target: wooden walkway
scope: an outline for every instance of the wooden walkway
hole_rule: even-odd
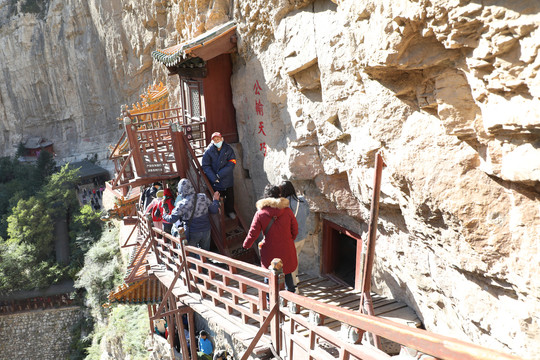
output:
[[[250,305],[241,298],[232,299],[209,282],[201,282],[196,286],[204,286],[208,291],[216,293],[216,297],[206,297],[202,299],[198,296],[189,295],[187,288],[177,280],[172,293],[185,305],[189,306],[208,321],[213,321],[247,346],[260,328],[260,324],[251,318],[244,318],[240,312],[233,310],[225,303],[217,299],[218,292],[224,301],[236,302],[239,306],[245,303],[246,308]],[[358,310],[360,303],[360,293],[352,288],[339,283],[329,278],[299,274],[300,281],[298,285],[299,292],[303,296],[350,310]],[[372,293],[375,315],[413,327],[420,327],[421,323],[415,312],[404,303]],[[152,264],[152,271],[167,288],[173,282],[173,273],[156,264]],[[269,334],[265,334],[260,340],[254,352],[260,355],[269,354],[271,341]],[[397,344],[382,338],[382,347],[385,352],[393,355],[398,353],[401,347]],[[342,333],[341,322],[321,319],[321,325],[337,333]],[[240,270],[239,275],[243,275],[259,282],[263,281],[262,277]],[[313,315],[303,308],[299,313],[308,320],[313,322]],[[332,357],[337,355],[330,343],[325,349]],[[299,327],[296,334],[308,337],[308,331]],[[246,295],[258,296],[256,290],[248,288]],[[214,280],[221,281],[221,275],[217,274]],[[238,286],[231,280],[230,287],[234,288]],[[286,318],[283,327],[288,323],[288,318]]]

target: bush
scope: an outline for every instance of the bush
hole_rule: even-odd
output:
[[[124,272],[122,268],[121,256],[118,244],[118,230],[116,227],[115,230],[110,232],[104,232],[100,240],[94,244],[86,254],[83,268],[78,272],[75,284],[75,288],[83,288],[87,291],[86,300],[86,304],[89,308],[93,317],[100,321],[104,319],[107,311],[101,306],[108,301],[107,297],[112,290],[123,282],[123,278]]]

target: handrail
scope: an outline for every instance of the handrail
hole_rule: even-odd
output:
[[[120,171],[118,172],[117,177],[113,179],[113,183],[112,185],[113,187],[117,185],[120,179],[120,178],[123,174],[128,163],[129,163],[132,156],[132,152],[130,151],[122,166]]]
[[[110,157],[109,155],[109,160],[111,160],[115,158],[121,157],[121,155],[119,156],[114,156],[115,152],[123,141],[127,136],[126,131],[124,130],[119,140],[111,152]]]
[[[337,332],[307,319],[299,310],[301,308],[339,322],[347,326],[356,334],[369,332],[429,355],[448,360],[516,360],[520,358],[449,337],[410,327],[385,319],[332,305],[286,291],[273,291],[273,286],[277,286],[277,276],[273,271],[195,247],[187,245],[182,240],[148,224],[145,231],[149,231],[150,239],[158,261],[166,266],[178,279],[182,279],[187,290],[184,294],[196,299],[209,298],[208,306],[216,306],[220,303],[225,305],[229,313],[237,310],[246,324],[248,318],[255,320],[263,327],[270,323],[279,322],[282,326],[273,326],[272,343],[277,350],[281,345],[280,332],[289,344],[285,349],[291,349],[293,343],[306,351],[312,359],[328,359],[330,355],[317,346],[316,338],[321,338],[338,347],[342,358],[346,359],[352,356],[364,359],[390,359],[389,355],[367,344],[358,344],[341,338]],[[237,273],[237,269],[262,277],[270,278],[270,285]],[[289,303],[289,307],[281,306],[273,319],[268,319],[275,304],[279,303],[277,296]],[[309,329],[309,338],[296,333],[296,327]],[[256,289],[258,296],[247,293],[246,286]],[[267,308],[265,294],[270,294],[270,303]],[[291,326],[284,326],[283,320],[288,318]],[[140,226],[145,229],[145,224],[141,220]],[[158,239],[156,235],[161,235],[164,239]],[[198,260],[194,255],[201,256]],[[138,217],[144,216],[139,212]]]
[[[280,296],[286,300],[317,313],[349,325],[358,329],[374,333],[385,338],[441,359],[472,360],[488,359],[493,360],[517,360],[517,357],[479,346],[446,336],[434,334],[428,331],[409,327],[389,320],[374,316],[362,314],[356,311],[346,309],[325,303],[286,291],[281,291]],[[296,316],[285,310],[287,316]]]

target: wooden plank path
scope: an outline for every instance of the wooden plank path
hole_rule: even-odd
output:
[[[187,290],[179,281],[172,292],[179,297],[183,304],[191,307],[199,314],[210,321],[216,321],[222,327],[239,339],[247,346],[251,341],[259,329],[259,323],[252,319],[243,317],[241,313],[228,307],[227,303],[235,303],[249,310],[249,303],[241,298],[235,298],[232,294],[222,292],[210,281],[205,281],[197,285],[205,288],[212,296],[201,299],[187,295]],[[352,310],[358,310],[360,305],[360,293],[352,288],[336,282],[329,278],[312,276],[304,274],[299,274],[300,281],[298,285],[301,295],[329,304]],[[381,317],[393,320],[409,326],[420,327],[421,323],[415,312],[404,303],[372,293],[372,297],[375,314]],[[260,340],[255,352],[261,353],[267,353],[271,342],[268,332]],[[321,325],[337,333],[341,331],[341,322],[329,319],[322,319]],[[399,353],[399,345],[383,339],[383,349],[391,353]],[[163,271],[163,275],[156,274],[166,286],[172,282],[173,277],[171,273]],[[262,277],[243,271],[239,271],[239,275],[245,276],[257,281],[262,281]],[[310,334],[307,330],[297,326],[297,334],[307,338]],[[245,295],[258,296],[256,289],[248,288]],[[299,314],[306,318],[310,318],[309,310],[301,309]],[[213,280],[220,283],[223,277],[219,274],[215,274]],[[232,279],[229,285],[233,288],[238,288],[238,283]],[[328,354],[333,355],[332,345],[328,343]],[[287,326],[289,319],[285,317],[283,327]]]

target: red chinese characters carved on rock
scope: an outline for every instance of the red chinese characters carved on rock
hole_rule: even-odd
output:
[[[259,133],[258,131],[259,135],[261,132],[265,137],[266,135],[266,133],[264,131],[264,124],[261,120],[261,122],[259,122]]]
[[[256,100],[255,103],[255,110],[257,115],[263,115],[263,105],[260,100]]]
[[[263,109],[263,105],[259,97],[255,101],[255,110],[257,115],[262,116],[264,115]],[[257,79],[256,81],[253,88],[255,95],[261,96],[261,91],[262,89]],[[264,130],[264,125],[263,121],[259,121],[259,130],[258,134],[263,134],[263,136],[267,136]],[[267,147],[265,142],[261,143],[260,144],[260,151],[263,152],[263,156],[265,157],[267,152]]]
[[[254,86],[254,91],[256,95],[260,95],[260,92],[262,89],[257,79],[256,82]]]

